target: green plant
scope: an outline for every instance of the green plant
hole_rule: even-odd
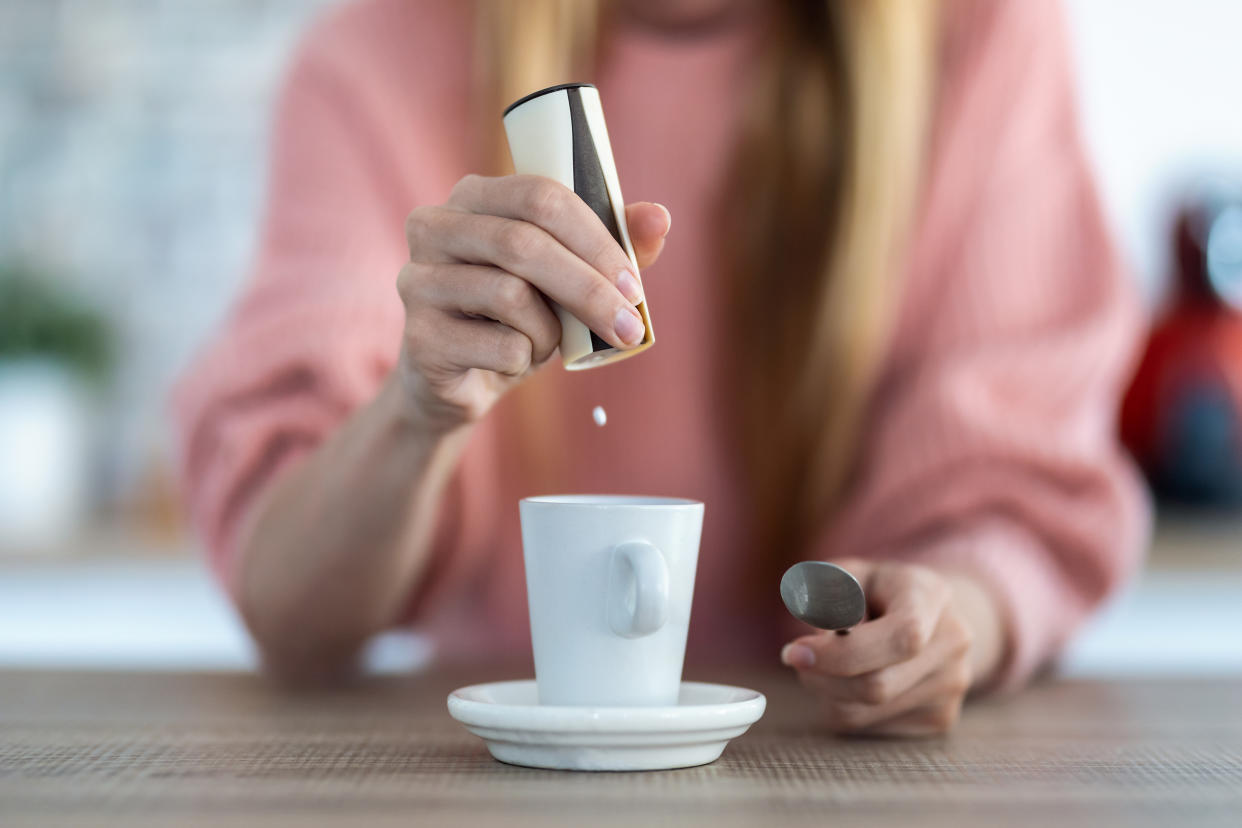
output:
[[[58,285],[47,276],[21,264],[0,265],[0,359],[39,357],[61,362],[91,382],[100,383],[106,379],[112,367],[114,344],[111,329],[106,318],[100,311]]]

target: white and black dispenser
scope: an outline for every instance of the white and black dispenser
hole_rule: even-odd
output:
[[[637,272],[637,261],[631,245],[625,219],[624,205],[598,91],[593,85],[576,83],[553,86],[527,95],[505,109],[503,121],[516,173],[546,176],[571,189],[588,204],[627,253]],[[644,336],[638,345],[627,349],[614,348],[564,309],[552,302],[562,326],[560,349],[564,366],[568,370],[581,370],[615,362],[641,352],[655,343],[645,295],[637,309],[644,322]]]

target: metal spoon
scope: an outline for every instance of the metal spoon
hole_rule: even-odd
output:
[[[809,561],[795,564],[784,573],[780,586],[781,596],[788,610],[796,618],[819,629],[834,630],[840,635],[848,634],[848,629],[863,621],[866,611],[866,602],[862,588],[857,579],[845,569],[827,562]]]

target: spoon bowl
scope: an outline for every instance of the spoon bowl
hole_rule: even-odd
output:
[[[784,573],[780,586],[781,596],[788,610],[795,618],[820,629],[842,631],[847,630],[864,620],[866,610],[866,601],[861,585],[855,577],[842,567],[826,562],[808,561],[795,564]]]

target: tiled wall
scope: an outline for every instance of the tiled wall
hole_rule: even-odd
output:
[[[272,99],[291,48],[308,21],[329,0],[0,0],[0,259],[19,257],[32,260],[88,292],[111,312],[123,336],[121,368],[112,400],[102,408],[110,479],[123,488],[167,441],[161,403],[169,380],[221,314],[245,272],[264,184],[265,138]]]

